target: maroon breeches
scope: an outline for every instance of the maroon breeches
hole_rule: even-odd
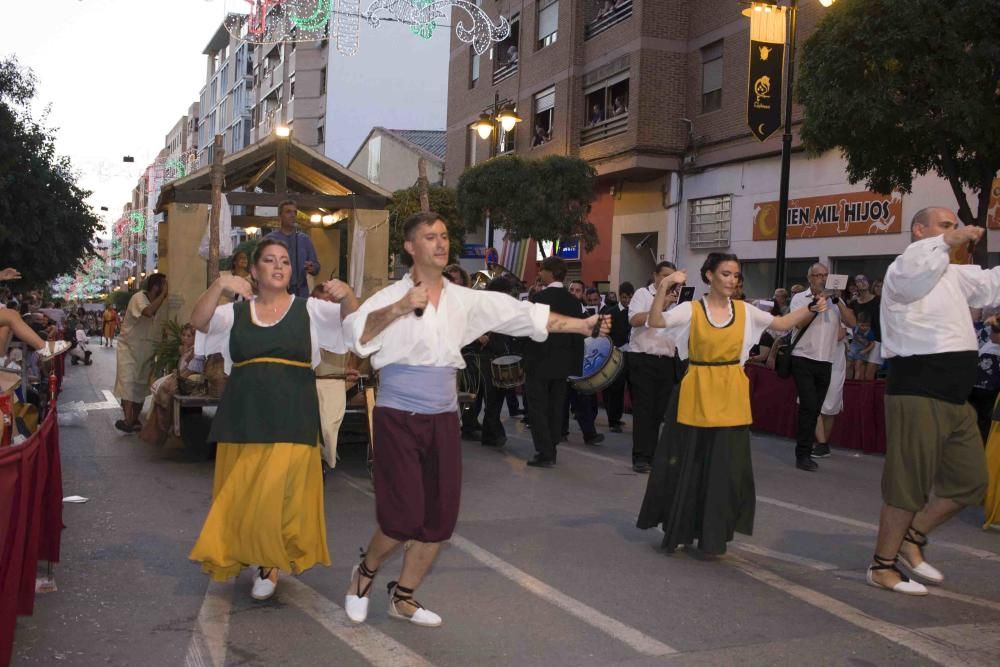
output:
[[[458,414],[452,412],[430,415],[412,413],[386,407],[376,407],[373,412],[374,448],[374,478],[377,520],[382,532],[389,537],[400,541],[441,542],[450,538],[457,522],[461,489],[461,442]]]

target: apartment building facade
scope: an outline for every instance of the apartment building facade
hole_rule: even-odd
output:
[[[532,157],[556,153],[588,159],[599,175],[598,194],[589,218],[598,230],[600,245],[572,264],[573,272],[589,284],[645,283],[655,262],[666,259],[695,271],[710,251],[736,252],[743,260],[749,294],[765,297],[773,286],[781,131],[759,143],[745,122],[749,50],[749,20],[741,13],[748,5],[734,0],[618,0],[501,0],[480,5],[492,16],[504,15],[512,22],[511,36],[481,56],[453,37],[449,77],[446,174],[452,185],[464,169],[490,158],[492,146],[468,128],[498,98],[512,102],[523,121],[510,134],[501,132],[496,150]],[[801,151],[797,132],[803,109],[794,107],[791,189],[793,230],[788,234],[789,282],[800,281],[810,263],[822,258],[837,272],[879,274],[908,242],[908,221],[915,211],[929,204],[955,205],[946,182],[931,176],[918,179],[912,195],[881,197],[847,181],[843,159],[834,152],[811,158]],[[799,2],[799,46],[827,12],[838,11],[811,0]],[[526,263],[525,279],[534,278],[534,262]],[[816,222],[817,210],[827,217]]]

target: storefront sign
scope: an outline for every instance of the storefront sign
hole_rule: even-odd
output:
[[[987,229],[1000,229],[1000,178],[997,178],[992,181],[991,192],[987,211]]]
[[[460,256],[461,259],[477,259],[485,257],[486,249],[483,244],[465,243],[463,246]]]
[[[750,129],[759,141],[764,141],[781,126],[784,45],[785,39],[785,8],[755,3],[745,13],[751,18],[751,31],[747,101],[747,121]]]
[[[901,232],[902,202],[899,194],[886,196],[866,191],[862,192],[795,199],[789,201],[787,221],[787,239],[893,234]],[[753,221],[753,241],[777,240],[778,201],[755,203]]]

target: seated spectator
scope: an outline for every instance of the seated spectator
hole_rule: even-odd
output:
[[[89,366],[92,362],[91,357],[92,353],[88,348],[89,338],[86,332],[84,323],[81,321],[76,321],[74,326],[75,330],[71,344],[74,346],[70,349],[71,361],[71,365],[77,365],[80,361]]]
[[[615,96],[613,104],[612,116],[616,116],[624,114],[627,114],[628,110],[621,96]]]
[[[979,349],[979,368],[976,383],[970,395],[969,402],[976,410],[978,426],[984,442],[988,439],[992,421],[994,406],[1000,393],[1000,317],[993,315],[985,320],[983,330],[989,333],[986,341],[982,343]]]
[[[782,316],[786,314],[790,311],[789,305],[790,301],[790,296],[788,290],[782,288],[778,288],[774,291],[772,299],[774,306],[771,311],[771,314],[775,316]]]
[[[594,21],[599,20],[612,13],[615,7],[615,3],[614,0],[603,0],[603,1]]]
[[[506,51],[506,59],[503,66],[512,66],[517,64],[518,60],[518,51],[516,45],[511,44]]]
[[[151,389],[153,406],[148,418],[140,431],[140,438],[150,444],[160,445],[167,437],[172,420],[173,397],[178,393],[179,378],[187,378],[192,374],[189,369],[189,365],[194,356],[195,329],[189,322],[182,327],[180,337],[180,344],[178,352],[178,366],[175,370],[153,382]]]
[[[595,103],[592,107],[590,115],[590,124],[592,125],[597,124],[603,122],[605,118],[603,109],[600,104]]]
[[[861,380],[865,379],[865,365],[869,355],[875,346],[875,334],[871,327],[871,318],[869,313],[860,311],[857,315],[857,325],[853,331],[852,338],[847,355],[848,362],[847,379],[854,379]]]

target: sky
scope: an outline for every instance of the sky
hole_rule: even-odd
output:
[[[109,227],[119,215],[140,175],[163,146],[165,136],[198,97],[205,80],[206,61],[202,52],[223,18],[227,3],[231,9],[241,3],[231,0],[4,0],[0,21],[0,58],[16,55],[21,65],[32,69],[37,79],[37,95],[33,107],[37,119],[45,105],[51,105],[47,125],[57,129],[57,153],[69,156],[80,176],[79,185],[94,192],[89,202]],[[122,163],[123,155],[135,156],[135,164]],[[102,205],[110,208],[107,214],[99,210]]]

